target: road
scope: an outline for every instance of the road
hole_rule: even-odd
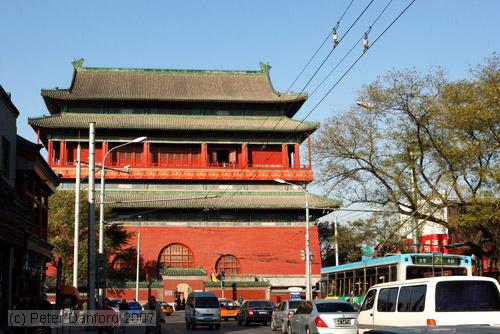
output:
[[[211,330],[204,326],[198,327],[195,330],[191,329],[186,329],[184,319],[184,311],[176,311],[173,315],[166,317],[167,323],[161,333],[176,334],[193,333],[199,334],[212,333],[210,334],[221,333],[228,333],[249,334],[272,333],[277,334],[281,332],[272,332],[269,326],[256,325],[244,326],[238,326],[236,321],[222,321],[221,324],[220,330],[211,329]]]

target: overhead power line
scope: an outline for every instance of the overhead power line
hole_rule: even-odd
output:
[[[335,45],[322,62],[307,82],[302,89],[299,94],[303,93],[304,91],[317,74],[336,49],[336,45]],[[350,26],[340,39],[337,44],[340,44],[342,41],[349,33],[354,26],[364,14],[372,4],[375,0],[371,0],[368,4],[359,15],[356,19]]]
[[[310,58],[295,78],[293,82],[291,83],[286,92],[287,94],[293,86],[304,72],[311,62],[313,60],[324,45],[329,39],[331,34],[339,27],[341,21],[355,0],[351,0],[349,4],[337,22],[336,26],[330,31],[328,33],[323,41],[319,47]]]
[[[396,22],[398,21],[401,16],[405,13],[416,0],[412,0],[405,8],[385,29],[382,33],[378,35],[371,45],[371,47],[361,54],[343,74],[327,92],[323,96],[309,112],[299,123],[296,128],[298,128],[317,108],[328,96],[347,75],[358,62],[380,39],[392,26]]]

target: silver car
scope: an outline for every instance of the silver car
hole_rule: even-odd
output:
[[[207,325],[210,329],[214,327],[219,330],[220,326],[220,308],[219,301],[213,292],[193,292],[189,294],[186,302],[185,313],[185,318],[186,328],[196,329],[196,325]]]
[[[348,302],[335,300],[316,300],[314,301],[305,301],[298,307],[295,313],[289,321],[288,330],[288,334],[325,334],[329,333],[344,334],[357,334],[357,318],[358,314],[355,310],[352,304]]]
[[[281,302],[278,306],[273,312],[270,326],[273,331],[281,329],[282,333],[287,334],[288,322],[290,318],[291,318],[298,307],[303,301],[301,300],[287,300]]]

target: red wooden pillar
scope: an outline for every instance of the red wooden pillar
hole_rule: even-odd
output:
[[[312,157],[311,146],[311,142],[310,133],[308,136],[308,155],[309,165],[309,169],[313,168],[312,167]]]
[[[287,144],[282,144],[282,153],[281,151],[282,157],[282,164],[284,169],[288,169],[289,167],[288,159],[288,155]]]
[[[108,141],[102,141],[101,146],[101,161],[97,162],[100,164],[102,163],[102,158],[103,160],[105,155],[108,151]],[[108,162],[105,162],[105,165],[108,165]],[[106,159],[108,160],[108,156]]]
[[[48,153],[48,162],[50,166],[52,166],[54,161],[53,160],[53,143],[52,139],[49,139],[48,142],[48,149],[47,147]]]
[[[248,166],[248,147],[246,143],[243,143],[242,146],[242,155],[241,168],[247,168]]]
[[[299,148],[299,144],[294,144],[294,167],[295,169],[299,169],[300,167],[300,161]]]
[[[143,155],[144,153],[143,162],[143,166],[145,167],[149,167],[150,163],[150,143],[145,141],[143,144]]]
[[[202,143],[201,146],[201,160],[200,165],[202,168],[206,168],[208,164],[208,158],[207,143]]]
[[[66,166],[67,163],[66,158],[67,154],[66,153],[66,143],[63,139],[60,143],[60,165],[65,166]]]

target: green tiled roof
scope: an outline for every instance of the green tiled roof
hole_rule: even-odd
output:
[[[234,283],[238,288],[252,287],[266,287],[271,286],[270,282],[266,281],[261,281],[257,282],[251,281],[225,281],[224,283],[224,287],[229,288],[233,286]],[[221,283],[219,282],[205,282],[205,287],[218,288],[220,288]]]
[[[46,100],[101,100],[154,101],[209,102],[238,102],[263,103],[304,102],[308,96],[293,94],[280,94],[273,89],[269,76],[270,65],[261,64],[261,71],[187,70],[175,70],[124,68],[106,68],[82,67],[83,61],[74,62],[75,69],[71,86],[67,89],[52,89],[42,90],[42,95]]]
[[[34,128],[46,128],[51,129],[58,128],[87,129],[89,122],[96,122],[96,129],[131,129],[173,131],[251,131],[296,132],[313,132],[319,127],[319,123],[306,122],[302,122],[286,117],[229,116],[200,116],[154,115],[147,114],[137,115],[129,114],[125,115],[119,114],[95,114],[63,113],[50,116],[35,118],[29,118],[28,123]]]
[[[127,289],[135,288],[136,286],[136,282],[134,281],[111,281],[111,280],[107,282],[107,287],[109,288],[122,289]],[[162,288],[163,286],[163,282],[159,281],[153,281],[151,284],[151,288]],[[147,288],[147,286],[148,282],[144,281],[140,281],[139,284],[139,288]]]
[[[162,268],[160,273],[164,276],[205,276],[207,273],[205,269],[203,268]]]
[[[166,191],[162,192],[152,191],[116,191],[108,190],[106,193],[106,202],[110,202],[109,206],[113,208],[150,208],[181,209],[303,209],[305,204],[303,192],[237,192],[233,191],[223,192],[205,192],[201,191],[187,192],[170,192]],[[322,196],[315,195],[308,193],[308,198],[310,209],[332,209],[339,206],[338,202]]]

